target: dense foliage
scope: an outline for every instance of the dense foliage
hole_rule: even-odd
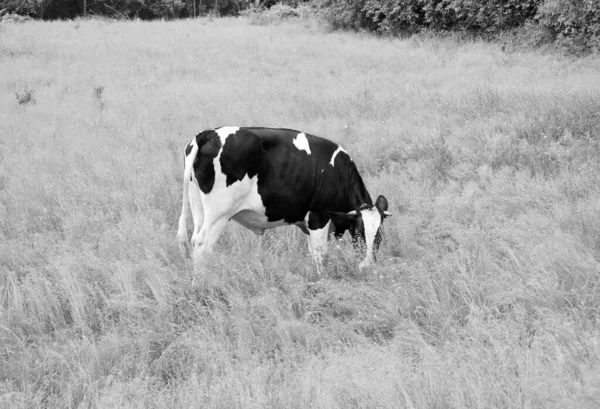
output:
[[[545,0],[538,10],[538,17],[540,24],[550,29],[559,44],[565,45],[577,51],[589,49],[600,50],[600,5],[597,0]]]
[[[322,15],[333,27],[359,29],[394,34],[410,34],[427,30],[432,31],[457,31],[474,33],[489,36],[527,25],[531,30],[544,31],[543,37],[567,46],[575,51],[596,50],[600,47],[600,8],[595,0],[357,0],[316,0]]]
[[[209,14],[226,15],[235,15],[252,3],[247,0],[87,0],[85,4],[83,0],[0,0],[0,10],[11,13],[30,16],[42,19],[57,19],[72,18],[86,14],[123,18],[155,19],[160,18],[183,18]]]

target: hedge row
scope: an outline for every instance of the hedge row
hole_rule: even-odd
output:
[[[600,50],[600,0],[314,0],[322,16],[335,28],[350,28],[394,34],[412,34],[426,30],[435,31],[463,31],[490,36],[509,30],[527,25],[546,31],[547,37],[558,44],[565,45],[576,51]]]

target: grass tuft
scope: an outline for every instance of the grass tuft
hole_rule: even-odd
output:
[[[34,97],[34,92],[33,90],[28,88],[29,87],[25,87],[22,92],[15,92],[15,94],[17,101],[19,105],[26,105],[32,103],[33,105],[36,101]]]

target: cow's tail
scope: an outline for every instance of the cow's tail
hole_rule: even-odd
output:
[[[187,220],[191,211],[190,207],[189,190],[189,186],[191,182],[191,177],[193,170],[193,164],[198,152],[198,146],[195,139],[185,148],[187,153],[187,148],[191,145],[192,148],[189,154],[184,155],[183,193],[182,202],[182,209],[178,226],[177,237],[180,249],[184,257],[190,257],[190,252],[189,239],[187,229]]]

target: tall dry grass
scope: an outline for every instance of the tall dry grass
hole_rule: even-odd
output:
[[[600,292],[600,59],[572,59],[541,53],[505,53],[492,44],[423,38],[392,40],[347,33],[329,33],[309,22],[289,22],[275,26],[255,26],[243,20],[225,19],[146,23],[98,20],[0,25],[0,407],[166,407],[383,408],[596,407],[600,402],[599,334]],[[326,275],[317,281],[303,235],[296,227],[270,231],[261,239],[233,224],[222,237],[217,254],[204,266],[205,277],[194,281],[192,267],[180,258],[174,238],[181,198],[182,148],[201,129],[223,125],[257,125],[290,127],[335,139],[353,155],[373,195],[386,194],[395,215],[388,220],[379,266],[365,272],[357,269],[348,243],[330,252]]]

